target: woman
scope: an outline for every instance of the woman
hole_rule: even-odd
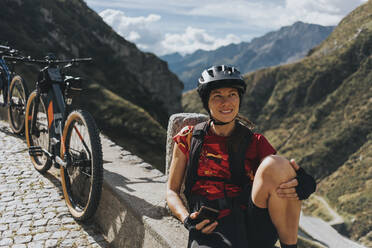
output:
[[[167,202],[172,212],[184,225],[189,231],[189,240],[188,247],[273,247],[279,237],[281,247],[297,247],[297,234],[301,204],[300,200],[308,197],[315,189],[315,182],[313,178],[305,173],[293,160],[289,161],[282,157],[275,155],[276,151],[270,144],[263,135],[251,132],[247,125],[238,114],[242,98],[246,89],[246,85],[240,75],[239,71],[232,67],[223,65],[213,67],[203,72],[199,80],[198,91],[204,106],[210,116],[210,121],[194,126],[188,126],[181,130],[174,138],[177,144],[174,148],[167,188]],[[218,220],[199,218],[201,206],[211,207],[219,211]],[[188,209],[183,203],[180,196],[180,191],[185,176],[185,194],[188,204]]]

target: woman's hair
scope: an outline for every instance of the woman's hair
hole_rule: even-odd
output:
[[[250,121],[247,117],[244,116],[239,113],[238,113],[236,117],[236,120],[240,122],[245,126],[252,130],[253,128],[254,130],[255,125],[254,123]]]

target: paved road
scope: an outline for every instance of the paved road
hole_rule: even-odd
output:
[[[62,191],[59,180],[49,172],[44,176],[38,173],[34,168],[29,158],[26,145],[23,139],[12,134],[6,122],[0,120],[0,248],[5,247],[20,248],[43,247],[109,247],[104,238],[96,229],[93,223],[84,225],[76,222],[69,213],[62,196]]]
[[[301,214],[300,223],[300,227],[315,240],[322,244],[326,247],[333,248],[365,248],[365,247],[357,243],[346,238],[341,235],[326,222],[318,218],[302,215]]]
[[[319,196],[314,194],[314,197],[319,201],[325,206],[329,213],[332,217],[332,220],[328,222],[326,222],[330,225],[334,225],[344,223],[344,219],[335,211],[334,211],[324,199],[325,198],[323,198]]]

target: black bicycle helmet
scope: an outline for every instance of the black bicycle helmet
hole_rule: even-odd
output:
[[[211,91],[215,89],[227,87],[236,88],[238,92],[240,99],[240,104],[244,94],[246,90],[246,85],[239,72],[235,67],[224,65],[219,66],[214,66],[210,68],[203,71],[201,76],[198,81],[198,86],[197,90],[202,101],[204,108],[209,112],[208,102]]]

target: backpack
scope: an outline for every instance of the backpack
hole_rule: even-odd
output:
[[[210,127],[210,120],[208,121],[202,122],[194,126],[192,137],[190,142],[189,157],[186,168],[185,189],[184,194],[188,202],[190,201],[191,189],[198,180],[205,179],[213,181],[223,181],[230,184],[238,185],[244,189],[246,185],[250,183],[250,178],[246,175],[244,163],[246,151],[251,143],[253,134],[249,128],[237,121],[236,126],[228,141],[229,167],[231,174],[231,179],[225,179],[217,177],[198,176],[197,172],[198,168],[200,153],[204,142],[204,138]]]

